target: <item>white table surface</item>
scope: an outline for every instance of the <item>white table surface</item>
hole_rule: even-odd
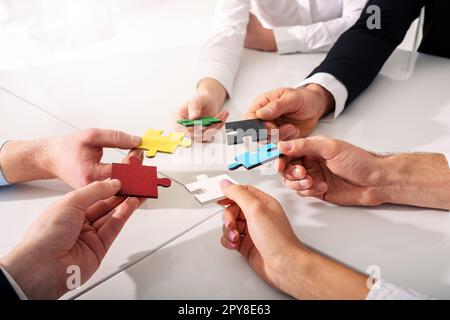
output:
[[[71,34],[72,42],[57,43],[59,38],[45,28],[30,36],[25,23],[11,22],[0,34],[6,48],[0,55],[0,102],[1,136],[22,139],[64,134],[80,128],[94,127],[115,128],[139,135],[151,127],[171,130],[173,111],[192,94],[195,83],[195,69],[202,43],[207,35],[214,3],[202,0],[193,2],[189,8],[185,1],[104,1],[104,6],[113,3],[111,16],[103,17],[103,28],[84,30],[84,38]],[[148,254],[147,258],[90,290],[79,298],[163,299],[167,298],[287,298],[268,287],[253,274],[241,257],[220,247],[220,217],[216,206],[200,207],[180,184],[175,183],[171,189],[162,190],[160,199],[150,201],[132,217],[115,243],[100,269],[83,288],[88,288],[111,275],[122,266]],[[248,172],[241,170],[232,174],[239,182],[252,184],[277,197],[283,204],[296,232],[305,243],[362,271],[373,265],[380,266],[382,278],[439,298],[450,298],[450,218],[448,212],[390,205],[377,208],[338,207],[312,199],[301,199],[281,185],[277,175],[261,175],[259,170]],[[438,151],[450,154],[450,60],[423,55],[413,55],[405,51],[397,51],[373,85],[334,122],[321,122],[313,134],[324,134],[351,142],[368,149],[383,152],[416,151]],[[283,56],[246,50],[236,82],[234,97],[226,104],[234,119],[241,119],[254,97],[262,92],[282,86],[296,86],[323,58],[324,54],[292,55]],[[69,190],[59,182],[38,182],[0,190],[0,210],[2,217],[0,228],[0,255],[11,249],[37,214],[57,197]],[[175,156],[159,155],[148,163],[157,164],[160,170],[178,182],[188,183],[199,173],[215,174],[227,172],[226,165],[234,151],[224,147],[219,141],[202,151],[196,149],[195,156],[226,151],[226,161],[204,165],[197,158],[191,159],[191,149],[179,150]],[[122,154],[112,150],[105,155],[105,161],[119,161]],[[188,163],[176,162],[180,157]],[[184,28],[174,27],[175,21]],[[87,34],[91,42],[84,43]],[[68,294],[65,299],[81,291]]]

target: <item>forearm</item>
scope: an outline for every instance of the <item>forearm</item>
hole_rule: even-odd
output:
[[[205,78],[199,81],[197,88],[197,93],[203,95],[208,95],[213,98],[215,108],[218,112],[223,105],[227,97],[227,92],[222,84],[218,81],[212,78]]]
[[[7,181],[12,184],[24,182],[41,179],[49,179],[54,178],[53,174],[48,170],[50,161],[45,151],[48,140],[42,139],[43,140],[25,141],[10,141],[5,144],[1,150],[0,155],[0,165],[4,176]]]
[[[387,156],[384,161],[384,169],[380,191],[383,202],[409,205],[432,208],[443,209],[450,210],[450,169],[445,156],[441,154],[427,153],[412,153],[410,154],[402,154]]]
[[[333,260],[308,249],[300,249],[295,256],[291,270],[286,275],[282,290],[294,297],[298,299],[365,299],[369,293],[369,289],[367,283],[368,276],[359,273]]]

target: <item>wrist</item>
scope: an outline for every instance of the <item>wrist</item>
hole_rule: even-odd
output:
[[[315,95],[314,100],[314,104],[317,105],[318,115],[319,119],[326,115],[334,110],[335,106],[335,101],[333,95],[325,88],[318,84],[310,83],[303,88],[311,92]]]
[[[41,179],[50,179],[55,177],[48,168],[50,162],[46,151],[48,143],[48,140],[42,139],[44,140],[26,141],[9,141],[4,145],[0,154],[0,162],[5,179],[10,183],[18,183]]]
[[[212,103],[216,112],[218,113],[225,101],[227,97],[227,91],[220,82],[212,78],[205,78],[200,81],[197,87],[197,94],[200,95],[208,96]]]
[[[6,256],[0,260],[0,265],[11,277],[28,299],[55,299],[62,295],[65,292],[56,292],[59,291],[53,282],[55,281],[56,277],[55,273],[44,266],[49,266],[53,263],[46,257],[42,256],[34,258],[31,250],[26,250],[19,245]]]
[[[408,205],[442,209],[450,209],[450,205],[448,195],[450,192],[450,170],[446,159],[444,155],[433,153],[412,153],[408,154],[396,154],[382,157],[382,172],[381,170],[378,192],[379,197],[382,203],[390,203]]]

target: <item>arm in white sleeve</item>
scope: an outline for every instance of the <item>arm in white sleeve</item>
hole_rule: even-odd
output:
[[[308,25],[304,25],[284,27],[277,27],[273,29],[279,54],[283,54],[297,52],[313,52],[328,51],[337,40],[341,34],[351,27],[359,18],[363,9],[368,0],[343,0],[343,8],[342,17],[326,21],[318,22]]]
[[[0,187],[3,186],[10,184],[8,182],[3,175],[2,169],[0,164]],[[2,149],[3,146],[7,141],[8,140],[0,140],[0,154]]]
[[[335,102],[335,108],[334,113],[331,113],[322,119],[334,119],[338,117],[340,113],[344,110],[345,104],[348,96],[348,92],[345,86],[338,80],[332,75],[327,73],[317,73],[301,82],[297,87],[302,87],[308,84],[314,83],[320,85],[329,91],[333,97]]]
[[[399,287],[383,280],[379,280],[372,288],[365,300],[429,300],[430,298],[413,290]]]
[[[231,93],[235,77],[238,71],[244,45],[251,5],[251,0],[219,0],[214,16],[213,33],[203,49],[202,58],[200,69],[199,80],[206,78],[212,78],[220,82],[224,86],[229,96]]]

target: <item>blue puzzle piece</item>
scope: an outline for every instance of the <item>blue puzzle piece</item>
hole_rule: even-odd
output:
[[[257,152],[247,152],[242,154],[235,157],[236,162],[228,166],[229,170],[234,170],[242,166],[249,170],[275,159],[279,157],[281,153],[278,149],[276,144],[271,143],[263,146],[259,147]]]

